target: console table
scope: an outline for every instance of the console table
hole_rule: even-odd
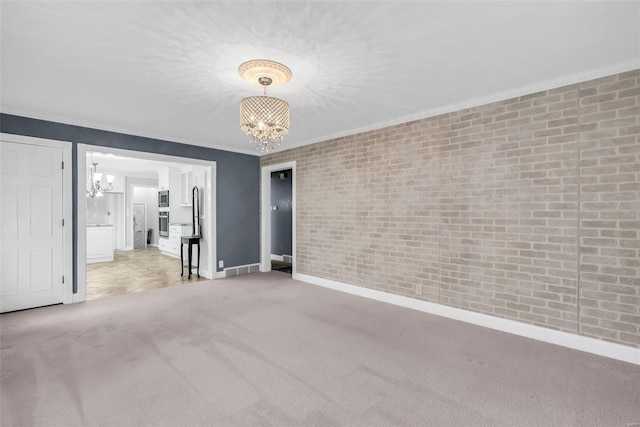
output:
[[[197,275],[198,279],[200,277],[199,273],[200,255],[200,242],[201,236],[192,235],[190,236],[181,236],[180,254],[181,260],[181,276],[183,276],[184,271],[184,245],[187,244],[188,246],[188,279],[191,279],[192,269],[194,266],[192,266],[192,251],[193,245],[197,245],[197,266],[196,264]]]
[[[185,235],[181,236],[180,252],[181,254],[181,276],[183,276],[184,264],[184,259],[183,248],[186,243],[188,246],[188,266],[189,272],[188,279],[191,279],[192,269],[192,251],[193,245],[197,245],[198,256],[196,268],[197,268],[197,275],[200,279],[199,271],[200,259],[200,241],[201,237],[199,199],[199,190],[197,186],[192,187],[192,235]]]

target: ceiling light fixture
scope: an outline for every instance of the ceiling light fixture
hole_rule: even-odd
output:
[[[276,86],[284,84],[292,78],[292,71],[284,65],[270,60],[252,60],[241,64],[238,70],[243,78],[251,83],[263,86],[265,95],[244,98],[240,104],[239,126],[241,131],[249,136],[249,140],[256,145],[257,150],[263,152],[273,151],[275,146],[279,146],[283,139],[290,129],[290,109],[288,103],[280,99],[267,96],[267,86]]]
[[[107,185],[103,187],[101,183],[103,174],[97,172],[97,167],[98,163],[93,162],[93,158],[90,169],[90,174],[89,178],[87,182],[87,191],[86,196],[92,198],[101,197],[105,194],[102,193],[113,189],[113,184],[115,177],[112,175],[106,175]]]

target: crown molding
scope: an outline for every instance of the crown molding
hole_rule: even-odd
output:
[[[407,115],[400,116],[393,119],[378,122],[365,126],[325,135],[321,137],[304,140],[297,142],[288,142],[287,150],[325,141],[389,127],[475,107],[489,104],[553,89],[630,71],[640,69],[640,59],[638,59],[568,75],[558,78],[495,93],[486,96],[474,98],[459,102]],[[267,155],[271,153],[262,153],[259,155]]]
[[[298,141],[288,139],[286,143],[287,148],[279,152],[304,146],[361,133],[385,128],[413,121],[420,120],[436,116],[518,97],[587,81],[612,75],[640,69],[640,59],[638,59],[569,75],[488,95],[467,100],[391,119],[314,138]],[[0,109],[2,113],[78,126],[119,133],[197,146],[248,155],[259,156],[271,154],[273,152],[259,153],[252,149],[236,149],[207,142],[199,141],[153,133],[135,131],[131,129],[105,125],[97,122],[77,120],[54,115],[36,113],[3,106]]]

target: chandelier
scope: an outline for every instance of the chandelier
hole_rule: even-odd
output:
[[[112,175],[106,175],[105,177],[107,182],[106,186],[103,186],[101,181],[102,181],[103,174],[97,172],[97,167],[98,163],[92,162],[92,165],[90,169],[90,176],[87,182],[87,191],[86,196],[92,198],[103,197],[103,191],[109,191],[113,189],[113,184],[115,177]]]
[[[282,64],[267,60],[254,60],[243,63],[239,68],[239,73],[246,80],[252,83],[260,85],[264,88],[264,96],[255,96],[244,98],[240,103],[239,126],[241,131],[249,136],[249,140],[255,144],[257,150],[263,152],[273,151],[275,146],[279,146],[283,139],[288,133],[290,128],[290,111],[288,103],[278,98],[267,96],[267,86],[277,86],[285,83],[291,79],[292,75],[291,70]]]

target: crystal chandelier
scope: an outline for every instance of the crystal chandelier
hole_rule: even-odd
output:
[[[249,140],[255,144],[257,150],[263,152],[273,151],[275,146],[279,146],[284,137],[290,130],[290,111],[288,103],[277,98],[267,96],[267,86],[276,86],[286,83],[292,76],[290,69],[282,64],[267,60],[253,60],[243,63],[239,68],[239,72],[242,77],[249,82],[263,86],[264,90],[263,96],[255,96],[244,98],[240,103],[239,126],[241,131],[249,136]]]
[[[97,167],[98,163],[92,162],[92,165],[90,169],[90,174],[89,178],[87,182],[87,191],[86,196],[92,198],[103,197],[103,191],[109,191],[113,189],[113,182],[115,178],[113,175],[106,175],[107,186],[103,186],[101,182],[102,180],[103,174],[97,172]]]

